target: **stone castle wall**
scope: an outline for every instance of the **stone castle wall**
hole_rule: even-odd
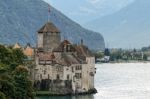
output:
[[[60,43],[60,33],[44,33],[43,39],[44,37],[43,43],[43,47],[45,51],[50,51],[51,53],[53,49],[58,47]]]

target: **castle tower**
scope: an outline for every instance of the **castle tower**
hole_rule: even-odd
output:
[[[61,41],[60,32],[54,24],[50,22],[47,22],[38,32],[38,48],[42,49],[46,52],[52,52],[53,49],[59,46],[59,45]]]

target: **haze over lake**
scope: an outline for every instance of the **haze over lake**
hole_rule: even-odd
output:
[[[54,97],[39,97],[35,99],[150,99],[150,63],[118,63],[116,64],[100,64],[96,65],[97,69],[97,72],[95,80],[95,86],[98,91],[98,93],[94,95],[75,96],[71,97],[72,96]]]

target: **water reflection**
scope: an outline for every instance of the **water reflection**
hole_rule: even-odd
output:
[[[94,95],[81,95],[77,96],[45,96],[37,97],[34,99],[94,99]]]

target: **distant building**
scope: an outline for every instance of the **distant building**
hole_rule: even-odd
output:
[[[21,47],[19,43],[17,43],[12,47],[15,49],[20,49]]]
[[[61,38],[59,29],[52,23],[48,22],[38,31],[38,35],[37,46],[35,53],[34,52],[35,58],[35,63],[36,65],[34,69],[34,78],[33,76],[34,82],[34,87],[38,89],[39,90],[48,90],[54,93],[59,94],[75,94],[77,93],[96,92],[95,88],[94,87],[94,77],[96,72],[95,67],[95,58],[91,53],[89,49],[83,44],[83,40],[81,40],[81,44],[77,45],[73,45],[72,43],[67,40],[65,40],[61,42]],[[28,47],[24,52],[29,55],[32,55],[32,50]]]
[[[23,52],[26,56],[31,57],[35,56],[34,55],[34,48],[31,47],[29,43],[28,43],[23,50]]]
[[[16,43],[13,47],[13,49],[21,49],[23,51],[24,55],[25,55],[30,58],[32,58],[30,57],[34,58],[34,51],[35,49],[31,47],[29,43],[24,47],[22,46],[18,43]]]

